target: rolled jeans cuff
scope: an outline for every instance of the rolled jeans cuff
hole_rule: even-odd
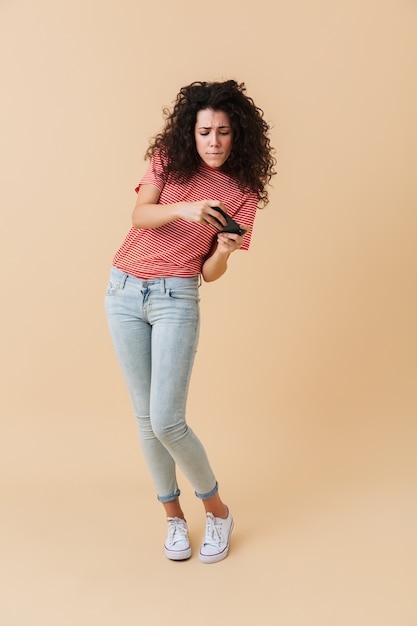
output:
[[[195,491],[195,495],[200,499],[203,500],[207,500],[213,497],[218,491],[218,482],[216,481],[215,487],[209,492],[204,494],[200,494],[196,492]]]
[[[172,494],[171,494],[164,496],[157,496],[158,501],[162,503],[166,503],[171,502],[177,499],[180,495],[181,491],[178,489]]]

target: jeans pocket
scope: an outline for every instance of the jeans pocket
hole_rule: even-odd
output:
[[[127,274],[115,268],[112,268],[106,290],[106,296],[113,296],[117,294],[120,290],[124,289],[127,277]]]
[[[117,285],[115,284],[110,280],[109,279],[108,284],[106,290],[106,296],[112,296],[116,294],[117,290]]]
[[[168,294],[169,298],[173,300],[177,300],[186,302],[186,301],[190,302],[199,303],[200,299],[198,289],[194,287],[186,287],[182,288],[172,288],[168,290]]]

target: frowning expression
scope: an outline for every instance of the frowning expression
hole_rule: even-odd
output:
[[[210,167],[215,168],[219,168],[225,163],[229,156],[233,145],[233,133],[228,114],[222,111],[208,108],[198,111],[195,126],[195,140],[197,152],[204,163]]]

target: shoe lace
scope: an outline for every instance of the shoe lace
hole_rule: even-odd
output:
[[[184,520],[177,518],[168,518],[168,540],[171,545],[178,541],[180,541],[187,538],[187,529]]]
[[[222,531],[222,527],[221,522],[218,522],[214,516],[208,513],[206,520],[206,529],[205,533],[204,544],[213,545],[219,547],[223,541]]]

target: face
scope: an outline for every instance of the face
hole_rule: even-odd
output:
[[[233,145],[233,133],[228,114],[222,111],[217,111],[209,108],[201,110],[197,114],[195,129],[195,140],[197,152],[204,163],[210,167],[215,168],[219,168],[225,163],[229,156]]]

